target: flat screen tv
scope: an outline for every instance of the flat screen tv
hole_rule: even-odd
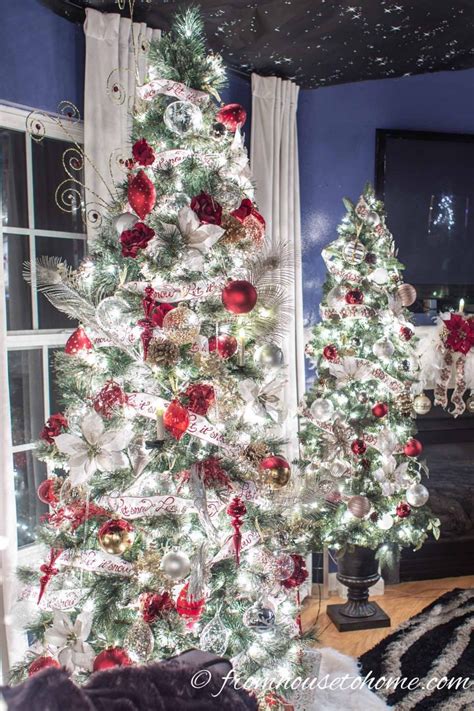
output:
[[[399,259],[405,266],[404,279],[416,287],[419,298],[413,308],[417,312],[433,312],[458,307],[460,298],[465,298],[466,311],[474,312],[474,135],[378,129],[376,133],[376,154],[375,187],[378,198],[384,199],[388,225],[399,248]]]

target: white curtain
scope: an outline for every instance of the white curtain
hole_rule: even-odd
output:
[[[284,400],[290,415],[287,422],[285,436],[288,440],[288,457],[297,459],[299,451],[296,414],[297,406],[304,393],[304,348],[302,294],[300,210],[297,128],[296,117],[299,87],[292,82],[273,77],[263,77],[252,74],[252,85],[251,167],[256,186],[256,202],[267,223],[267,236],[275,245],[284,244],[291,248],[293,279],[289,296],[294,317],[289,329],[283,348],[288,371],[288,381],[285,387]]]
[[[110,204],[115,194],[114,183],[124,182],[125,174],[123,163],[131,154],[130,136],[137,86],[143,83],[146,75],[149,43],[160,38],[160,31],[151,29],[144,23],[133,23],[129,18],[123,18],[118,14],[106,14],[87,7],[84,28],[86,39],[84,134],[86,200],[88,215],[88,234],[91,239],[96,229],[93,215],[96,211],[103,214],[106,209],[104,203]]]

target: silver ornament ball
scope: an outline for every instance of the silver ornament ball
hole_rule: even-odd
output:
[[[388,358],[392,356],[394,352],[394,345],[388,338],[382,337],[375,342],[372,349],[375,356],[381,358]]]
[[[417,483],[412,485],[407,489],[406,494],[406,500],[411,506],[416,508],[424,505],[428,501],[429,497],[429,493],[426,487],[420,483]]]
[[[194,103],[187,101],[173,101],[166,109],[163,116],[163,120],[167,128],[172,132],[179,135],[186,135],[186,134],[199,131],[202,127],[202,114],[200,109]]]
[[[191,567],[189,558],[185,553],[179,552],[169,552],[164,555],[161,561],[161,568],[166,575],[175,581],[181,580],[185,578],[189,575]]]
[[[276,620],[275,613],[271,608],[266,606],[262,602],[257,601],[246,610],[243,616],[243,622],[246,627],[259,634],[262,634],[273,629]]]
[[[334,405],[330,400],[319,398],[314,401],[310,407],[310,411],[312,415],[315,419],[320,421],[325,422],[331,419],[334,413]]]
[[[276,344],[264,344],[256,349],[254,356],[254,362],[258,365],[268,368],[274,367],[275,368],[281,366],[284,361],[283,351]]]

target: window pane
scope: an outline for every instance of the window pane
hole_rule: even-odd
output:
[[[23,262],[30,260],[28,235],[3,235],[3,253],[5,280],[5,293],[8,330],[27,330],[32,328],[31,290],[29,284],[23,279]]]
[[[26,168],[25,134],[21,132],[0,128],[0,192],[2,224],[17,227],[28,227]]]
[[[40,349],[28,350],[9,351],[8,356],[9,379],[13,445],[20,445],[30,443],[36,440],[43,425],[44,419],[43,388],[42,359],[42,353]]]
[[[81,181],[83,180],[82,171],[75,170],[80,159],[76,150],[72,151],[73,146],[69,142],[46,138],[39,142],[32,142],[33,171],[35,213],[35,228],[81,233],[85,231],[80,207],[83,200],[83,190],[80,185],[74,184],[69,178],[64,168],[63,161],[70,167],[69,172]],[[66,212],[60,208],[56,202],[56,192],[58,188],[65,180],[69,181],[58,191],[58,201],[63,207],[67,207],[68,200],[71,196],[75,204],[79,209],[71,212]],[[73,189],[67,194],[63,193],[64,187]],[[62,193],[65,197],[65,201],[61,199]]]
[[[50,408],[50,414],[61,412],[63,408],[61,396],[61,390],[58,385],[54,368],[55,356],[56,352],[65,350],[62,348],[50,348],[48,351],[49,386]]]
[[[79,239],[57,238],[53,238],[40,236],[36,238],[36,256],[55,256],[63,258],[71,267],[77,268],[79,264],[84,256],[85,242]],[[72,320],[52,306],[44,295],[38,294],[38,301],[39,329],[64,328],[72,328],[78,323]]]
[[[48,506],[39,501],[36,492],[38,486],[47,474],[46,465],[36,459],[31,451],[14,453],[13,458],[17,519],[18,543],[20,548],[35,541],[34,532],[39,522],[40,516],[48,512]]]

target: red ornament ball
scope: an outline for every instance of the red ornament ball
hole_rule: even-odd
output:
[[[381,418],[387,415],[389,410],[389,409],[386,403],[378,403],[372,407],[372,413],[374,417]]]
[[[338,360],[339,356],[338,351],[335,345],[332,344],[326,345],[323,350],[323,357],[327,360],[331,362],[334,362]]]
[[[60,484],[58,477],[48,478],[40,483],[37,489],[37,493],[38,499],[42,502],[51,506],[53,506],[58,503],[59,500],[57,494],[58,488],[58,484]]]
[[[31,663],[28,668],[28,676],[32,676],[37,673],[44,669],[52,667],[57,668],[62,668],[58,661],[53,658],[49,656],[40,656]]]
[[[130,180],[128,186],[128,200],[132,210],[143,220],[152,211],[156,201],[156,191],[154,185],[143,170],[139,170]]]
[[[399,518],[405,518],[409,516],[411,512],[411,508],[408,503],[404,502],[402,502],[397,505],[396,509],[396,513]]]
[[[98,654],[93,663],[93,672],[102,671],[114,668],[118,666],[128,666],[132,665],[132,661],[127,653],[123,648],[117,647],[112,647],[104,650]]]
[[[84,351],[88,351],[93,349],[93,345],[82,326],[79,326],[71,335],[68,339],[65,345],[65,353],[69,355],[75,355],[79,353]]]
[[[257,302],[258,296],[257,291],[253,285],[249,282],[244,280],[236,280],[228,283],[222,292],[222,302],[225,308],[232,313],[237,314],[246,314],[253,310]]]
[[[364,300],[364,295],[359,289],[349,290],[345,296],[346,303],[353,305],[358,305],[362,304]]]
[[[204,416],[206,415],[209,408],[215,401],[215,392],[213,386],[206,384],[192,384],[186,389],[185,394],[188,399],[187,409],[196,414]]]
[[[298,554],[290,554],[294,564],[294,571],[290,577],[282,581],[282,586],[288,589],[296,588],[300,586],[305,582],[308,577],[308,572],[304,558]]]
[[[224,105],[217,113],[216,120],[221,123],[230,131],[235,132],[239,128],[243,126],[248,116],[244,107],[237,103]]]
[[[287,460],[283,457],[276,455],[271,455],[264,458],[260,463],[260,468],[264,476],[264,482],[274,489],[278,489],[286,486],[291,476],[291,467]]]
[[[367,448],[367,446],[363,439],[357,439],[353,441],[351,445],[351,449],[354,454],[358,456],[362,456],[366,452]]]
[[[405,455],[411,457],[415,457],[421,454],[423,450],[423,446],[421,442],[415,438],[411,438],[405,445],[404,450]]]
[[[177,400],[175,399],[170,402],[163,415],[163,421],[165,429],[171,434],[174,439],[180,440],[187,430],[190,422],[189,414],[188,410]]]
[[[209,352],[217,351],[220,357],[224,359],[227,359],[233,356],[238,350],[238,341],[234,336],[223,334],[216,337],[214,336],[209,339]]]
[[[198,600],[188,599],[187,597],[189,585],[187,582],[181,590],[178,596],[176,604],[176,609],[179,615],[193,622],[199,619],[204,609],[205,603],[205,599],[203,598]]]
[[[408,341],[413,337],[414,333],[412,329],[407,326],[404,326],[400,328],[400,336],[403,340]]]

